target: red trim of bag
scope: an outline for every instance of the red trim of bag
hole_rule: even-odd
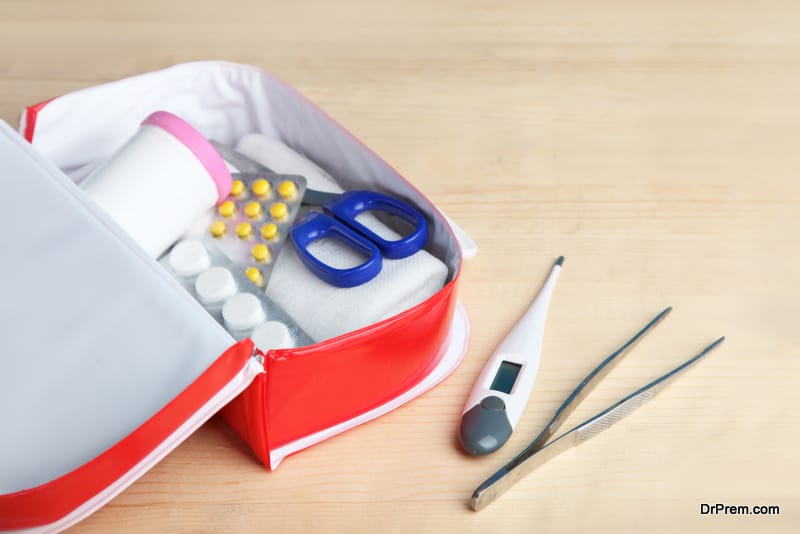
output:
[[[93,460],[66,474],[40,486],[0,496],[0,530],[17,529],[47,525],[64,517],[100,493],[130,471],[171,435],[237,375],[242,371],[252,354],[253,346],[252,341],[244,340],[229,348],[212,365],[181,393],[129,435]]]
[[[27,107],[25,111],[26,115],[26,122],[24,134],[24,138],[30,143],[32,143],[36,121],[38,117],[38,113],[49,103],[57,97],[54,97],[34,105]]]

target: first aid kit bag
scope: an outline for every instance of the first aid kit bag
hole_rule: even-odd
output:
[[[88,516],[131,484],[218,412],[270,470],[286,457],[402,405],[442,381],[457,367],[466,351],[470,326],[456,295],[463,254],[445,217],[420,191],[298,92],[259,68],[224,62],[199,62],[182,65],[74,92],[24,109],[17,132],[0,121],[0,178],[7,200],[0,214],[0,290],[5,297],[0,305],[0,430],[0,530],[62,530]],[[370,190],[400,199],[422,211],[430,233],[424,250],[395,264],[387,261],[378,277],[356,288],[330,288],[303,267],[288,240],[269,269],[249,270],[221,254],[209,229],[232,185],[224,176],[236,166],[222,170],[216,153],[184,151],[189,146],[209,147],[196,137],[188,144],[175,143],[184,133],[234,148],[244,137],[257,135],[306,158],[305,168],[276,170],[301,175],[317,168],[335,180],[338,190]],[[251,260],[270,261],[254,240],[274,236],[254,225]],[[409,285],[417,268],[426,273],[424,282]],[[123,201],[133,190],[139,203],[135,206]],[[165,214],[180,211],[180,225]],[[178,137],[165,135],[179,125]],[[135,220],[142,232],[130,231]]]

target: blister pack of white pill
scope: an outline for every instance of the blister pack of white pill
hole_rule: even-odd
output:
[[[210,222],[207,234],[213,238],[217,246],[227,257],[241,268],[249,279],[260,288],[265,287],[277,257],[288,235],[291,226],[297,215],[306,187],[306,180],[303,176],[269,173],[234,173],[230,196],[216,207],[216,217]]]
[[[179,281],[188,292],[237,340],[251,338],[257,347],[262,350],[297,347],[312,344],[313,340],[304,332],[286,312],[266,295],[245,273],[241,265],[234,262],[218,248],[219,240],[206,236],[180,240],[159,260]]]

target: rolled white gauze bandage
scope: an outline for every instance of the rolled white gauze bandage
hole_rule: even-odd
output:
[[[157,258],[189,228],[204,212],[229,195],[232,179],[224,161],[209,142],[197,130],[177,116],[163,111],[158,111],[146,118],[138,131],[122,148],[81,183],[80,187],[104,210],[152,257]]]
[[[312,339],[320,341],[369,325],[392,316],[426,300],[442,288],[447,277],[447,268],[445,264],[424,250],[406,258],[395,260],[383,258],[383,266],[379,275],[365,284],[351,288],[338,288],[320,280],[302,264],[293,246],[285,246],[278,258],[266,290],[267,295],[285,310]],[[334,192],[343,191],[326,172],[278,140],[259,134],[250,134],[242,138],[237,147],[238,151],[277,172],[299,174],[306,177],[309,188]],[[334,241],[320,240],[312,244],[311,252],[323,261],[335,267],[352,266],[359,262],[352,251]],[[368,212],[358,217],[360,222],[388,240],[400,237]]]
[[[286,174],[297,174],[306,178],[308,188],[328,192],[339,192],[343,191],[332,177],[325,171],[313,162],[298,153],[278,139],[272,138],[262,134],[255,133],[243,136],[238,142],[236,150],[267,167],[274,172]]]

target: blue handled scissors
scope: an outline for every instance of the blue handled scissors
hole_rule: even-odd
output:
[[[345,288],[361,285],[376,277],[382,268],[382,256],[392,259],[401,259],[414,254],[425,246],[428,236],[427,222],[421,212],[407,203],[395,198],[375,192],[358,190],[341,193],[327,193],[307,189],[302,203],[306,205],[321,206],[324,212],[311,211],[292,226],[290,233],[299,257],[306,267],[319,278],[332,285]],[[310,243],[323,238],[332,238],[367,257],[363,263],[352,268],[338,269],[324,263],[308,251]],[[357,220],[358,215],[367,211],[380,211],[396,216],[413,226],[413,230],[406,236],[392,241],[382,238]]]
[[[302,202],[305,206],[321,206],[325,213],[311,212],[295,223],[290,232],[300,259],[316,276],[337,287],[352,287],[360,285],[372,279],[382,270],[381,254],[392,259],[400,259],[414,254],[425,246],[428,236],[428,228],[424,216],[412,206],[395,198],[369,191],[352,191],[344,193],[329,193],[306,188]],[[336,269],[322,262],[307,250],[312,241],[330,236],[369,258],[363,264],[348,269]],[[396,241],[384,240],[355,219],[360,213],[371,210],[382,211],[396,216],[414,226],[411,233]],[[268,174],[275,174],[272,170],[227,146],[212,140],[212,144],[224,159],[241,172]]]

